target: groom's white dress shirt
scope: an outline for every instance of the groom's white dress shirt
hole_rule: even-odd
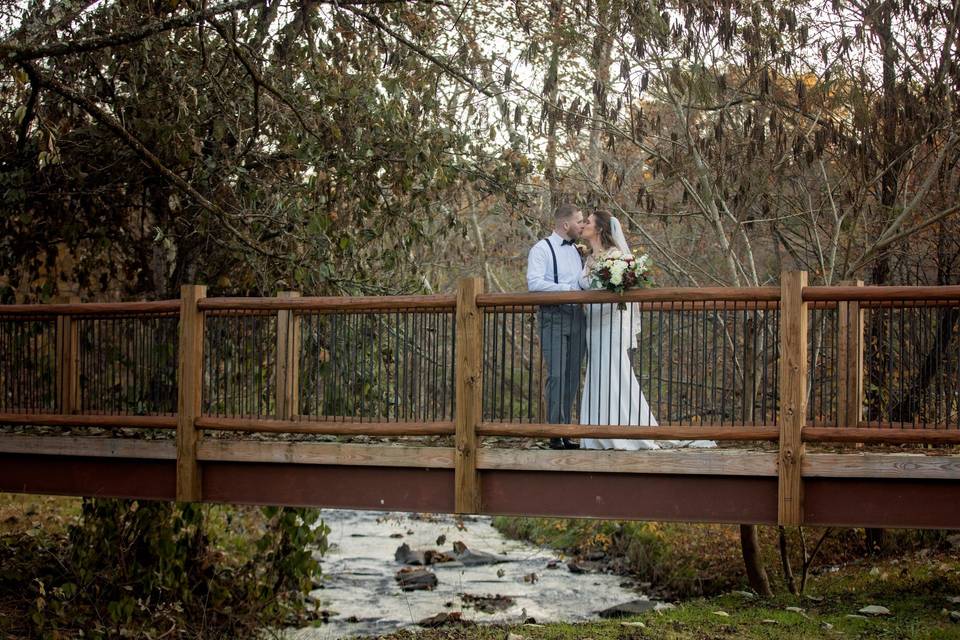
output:
[[[573,291],[580,290],[579,280],[582,272],[582,261],[579,253],[573,244],[564,244],[564,240],[555,231],[548,238],[538,241],[530,250],[528,257],[527,275],[528,291]],[[554,261],[550,246],[556,254],[556,280],[555,282]],[[549,241],[550,247],[546,245]]]

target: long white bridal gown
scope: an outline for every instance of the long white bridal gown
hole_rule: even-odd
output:
[[[585,305],[587,328],[587,371],[584,383],[580,411],[580,423],[586,425],[613,425],[658,426],[657,421],[638,383],[627,349],[636,346],[635,337],[639,327],[639,315],[634,305],[627,304],[625,310],[619,310],[617,303]],[[713,441],[657,441],[642,439],[604,439],[582,438],[581,449],[649,450],[689,446],[694,447],[714,447]],[[586,266],[580,284],[584,290],[592,287]]]

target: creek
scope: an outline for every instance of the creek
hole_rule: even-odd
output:
[[[323,520],[330,529],[328,553],[321,560],[323,574],[309,597],[319,610],[328,612],[324,625],[288,631],[286,637],[297,640],[315,640],[390,633],[406,627],[418,629],[418,622],[438,614],[460,614],[463,619],[480,623],[567,622],[595,619],[600,610],[632,600],[643,599],[623,577],[596,572],[574,573],[556,551],[503,537],[491,524],[492,518],[423,514],[404,514],[364,511],[324,510]],[[405,543],[412,549],[452,553],[454,543],[462,542],[470,551],[499,555],[508,561],[473,566],[457,561],[432,564],[426,568],[434,573],[438,582],[432,590],[402,591],[395,576],[404,565],[395,559],[396,548]]]

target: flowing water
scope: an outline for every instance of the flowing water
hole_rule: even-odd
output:
[[[537,622],[572,621],[596,619],[598,610],[644,597],[622,585],[623,577],[598,573],[571,573],[564,561],[550,563],[560,558],[554,551],[506,538],[492,527],[490,517],[469,517],[460,522],[452,516],[328,510],[323,512],[323,520],[330,528],[328,553],[322,558],[322,587],[311,592],[310,597],[329,613],[329,622],[320,626],[289,631],[289,639],[312,640],[389,633],[405,627],[417,628],[416,622],[440,613],[461,612],[463,619],[482,623],[497,622],[520,623],[532,618]],[[430,549],[450,552],[455,541],[463,542],[470,550],[506,556],[510,562],[470,567],[457,562],[430,565],[439,582],[433,591],[402,591],[394,577],[402,565],[393,558],[397,547],[406,542],[413,550]],[[513,601],[504,610],[488,613],[476,609],[469,596],[497,596],[508,596]]]

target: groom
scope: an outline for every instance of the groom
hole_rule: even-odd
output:
[[[546,387],[548,423],[569,424],[574,400],[579,387],[581,365],[585,349],[585,316],[580,304],[542,305],[539,316],[541,347],[548,369]],[[532,292],[559,291],[580,291],[579,280],[582,269],[582,260],[574,244],[580,235],[584,220],[582,211],[574,205],[564,204],[557,208],[554,217],[554,231],[550,236],[537,242],[530,250],[528,258],[527,275],[528,290]],[[569,438],[551,438],[549,444],[551,449],[578,449],[579,445]]]

